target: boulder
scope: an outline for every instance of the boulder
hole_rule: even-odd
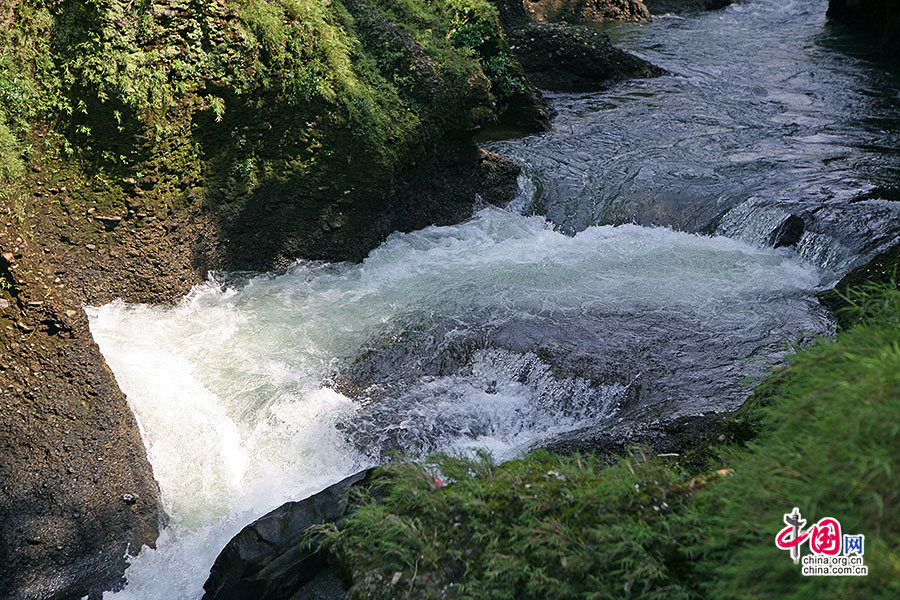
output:
[[[896,61],[900,60],[900,0],[830,0],[827,13],[829,17],[868,32],[875,37],[871,41],[879,46],[886,56]]]
[[[203,600],[278,600],[291,598],[303,586],[317,577],[326,565],[326,556],[319,546],[320,536],[315,535],[307,536],[307,531],[311,526],[335,521],[342,517],[347,509],[349,492],[355,486],[367,480],[371,470],[365,470],[348,477],[301,501],[286,503],[247,526],[227,544],[216,560],[205,585]]]
[[[509,32],[508,36],[513,50],[530,81],[542,89],[577,92],[602,90],[630,78],[652,77],[663,75],[665,71],[644,60],[615,47],[604,33],[587,27],[569,27],[557,24],[547,25],[533,25]]]
[[[788,246],[796,246],[800,240],[805,230],[806,226],[804,219],[800,216],[792,214],[782,221],[772,233],[768,241],[770,245],[776,248]]]
[[[593,91],[605,89],[625,79],[663,75],[665,71],[612,45],[607,35],[589,26],[574,26],[562,23],[532,23],[521,0],[495,0],[503,27],[513,53],[522,66],[529,81],[539,88],[558,91]]]

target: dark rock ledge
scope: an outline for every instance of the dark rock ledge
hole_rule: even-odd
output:
[[[651,14],[674,14],[695,12],[722,9],[738,0],[644,0],[644,3],[649,10]]]
[[[519,167],[508,159],[482,151],[467,141],[474,132],[469,122],[444,123],[444,106],[435,107],[433,128],[415,162],[389,174],[371,171],[372,164],[349,161],[338,147],[330,160],[345,162],[340,182],[274,178],[248,195],[229,170],[217,177],[218,160],[238,160],[224,151],[237,131],[251,139],[259,132],[261,151],[287,152],[294,122],[266,90],[232,97],[221,80],[209,79],[169,116],[184,119],[171,129],[180,133],[153,143],[137,116],[126,111],[121,129],[108,119],[116,101],[90,104],[97,140],[108,139],[126,152],[139,141],[140,168],[115,176],[90,160],[66,155],[51,141],[61,139],[51,124],[36,119],[18,137],[32,150],[15,158],[23,163],[11,185],[0,188],[0,596],[4,600],[93,598],[122,585],[126,554],[154,544],[165,517],[136,421],[90,333],[83,305],[99,305],[120,297],[129,302],[172,303],[215,268],[272,270],[297,259],[360,260],[392,231],[457,222],[470,216],[476,195],[499,205],[514,197]],[[600,89],[626,77],[654,75],[659,70],[612,47],[604,35],[559,24],[537,25],[526,21],[521,2],[507,33],[533,82],[559,89]],[[173,45],[183,55],[225,49],[259,67],[240,37],[236,14],[223,2],[202,5],[172,1],[154,4],[153,15],[165,37],[147,44]],[[486,81],[464,81],[461,94],[448,83],[420,102],[459,96],[458,113],[491,111]],[[378,43],[402,41],[404,56],[415,63],[411,74],[431,81],[437,68],[397,27],[373,21]],[[63,12],[81,6],[78,2],[49,6],[53,17],[27,27],[69,27],[62,41],[86,33],[77,29],[102,24]],[[111,0],[92,4],[90,10],[123,9],[115,27],[101,30],[125,45],[146,42],[127,37],[138,17],[126,10],[132,4]],[[545,109],[524,94],[519,108],[533,130],[547,125]],[[21,2],[0,6],[0,22],[10,29],[29,17]],[[217,126],[203,104],[211,93],[228,96],[224,122]],[[218,31],[214,46],[193,47],[188,28]],[[343,131],[323,128],[352,149]],[[78,95],[90,101],[91,89],[78,89]],[[175,21],[167,4],[179,6]]]
[[[602,90],[629,78],[654,77],[666,72],[644,60],[613,46],[607,35],[598,30],[585,25],[570,25],[565,23],[533,22],[521,0],[497,0],[501,20],[512,50],[529,80],[542,89],[573,92]]]
[[[827,13],[830,18],[847,24],[871,35],[873,44],[880,47],[886,57],[896,62],[900,62],[900,0],[830,0]]]

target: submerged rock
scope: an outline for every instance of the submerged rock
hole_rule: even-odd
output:
[[[301,501],[287,503],[258,519],[246,527],[231,540],[216,559],[204,588],[203,600],[245,600],[249,598],[271,600],[292,598],[304,585],[319,577],[325,568],[325,555],[319,546],[320,537],[315,535],[308,538],[306,532],[311,526],[335,521],[342,517],[347,509],[350,489],[368,480],[370,469],[348,477]]]

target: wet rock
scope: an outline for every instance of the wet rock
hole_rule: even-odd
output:
[[[617,82],[630,78],[661,76],[665,71],[612,45],[607,35],[591,27],[560,24],[539,24],[531,23],[522,4],[516,0],[502,0],[498,4],[504,29],[515,57],[521,64],[530,82],[542,89],[565,91],[592,91],[605,89]]]
[[[566,22],[571,23],[594,23],[608,21],[646,21],[650,20],[650,13],[642,0],[524,0],[524,8],[530,19],[536,23]]]
[[[867,284],[887,285],[892,283],[900,288],[900,244],[896,244],[875,256],[868,262],[854,269],[842,278],[832,289],[821,292],[818,297],[820,302],[835,314],[838,324],[843,328],[847,328],[853,325],[856,316],[843,310],[848,307],[847,295],[851,290],[858,289]]]
[[[302,501],[286,503],[247,526],[227,544],[216,560],[205,584],[203,600],[243,600],[247,598],[286,599],[293,597],[303,585],[314,579],[325,568],[325,555],[318,546],[318,536],[306,537],[306,530],[313,525],[336,521],[346,513],[350,488],[365,482],[371,472],[367,470],[351,476]]]
[[[350,204],[342,206],[343,217],[341,229],[332,229],[329,223],[333,217],[333,197],[327,192],[294,202],[285,202],[283,197],[261,199],[244,207],[240,212],[222,211],[223,231],[220,238],[224,245],[225,262],[230,268],[262,270],[287,266],[298,257],[334,261],[361,260],[393,231],[412,231],[431,225],[445,225],[457,223],[471,216],[478,195],[491,204],[503,205],[512,200],[518,191],[517,178],[522,168],[510,159],[479,149],[474,144],[454,144],[440,147],[433,156],[425,157],[399,174],[390,189],[359,188],[347,197]],[[318,219],[309,218],[312,211],[318,211]]]
[[[886,56],[895,61],[900,61],[900,2],[896,0],[829,0],[827,15],[831,18],[848,24],[861,30],[870,32],[874,36],[872,41],[879,46]]]
[[[796,246],[800,240],[805,230],[805,224],[803,219],[796,215],[790,215],[784,220],[772,234],[768,243],[774,247]]]
[[[651,14],[673,14],[704,11],[722,9],[735,2],[732,0],[644,0],[644,3]]]
[[[725,412],[710,411],[699,414],[668,417],[649,422],[643,422],[627,419],[613,423],[587,427],[561,434],[541,444],[542,448],[562,454],[570,454],[590,452],[607,455],[623,455],[631,444],[641,444],[658,453],[679,453],[695,447],[721,429],[723,424],[729,413]]]

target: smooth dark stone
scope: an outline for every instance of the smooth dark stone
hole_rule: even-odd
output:
[[[308,528],[314,525],[332,522],[340,518],[347,509],[349,491],[353,486],[365,481],[371,470],[365,470],[348,477],[301,501],[286,503],[247,526],[230,541],[216,559],[204,588],[203,600],[278,600],[291,598],[302,586],[317,576],[326,565],[325,556],[319,545],[320,536],[306,534]]]

